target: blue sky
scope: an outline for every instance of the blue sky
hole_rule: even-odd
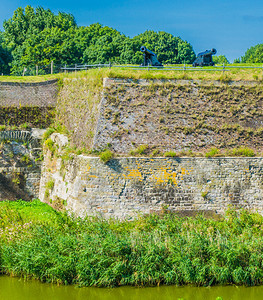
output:
[[[191,43],[196,53],[209,49],[214,48],[218,49],[218,55],[223,54],[231,61],[243,55],[248,48],[255,45],[263,42],[263,1],[257,0],[246,1],[228,0],[207,1],[203,0],[196,1],[192,0],[185,1],[171,0],[129,0],[118,1],[114,0],[109,1],[101,0],[97,1],[83,0],[41,0],[37,1],[33,0],[0,0],[0,29],[2,30],[3,20],[10,18],[16,8],[30,5],[34,7],[41,6],[45,8],[49,8],[56,13],[60,11],[71,13],[75,16],[78,25],[89,25],[97,22],[112,27],[125,34],[131,37],[147,30],[162,31],[166,31]]]

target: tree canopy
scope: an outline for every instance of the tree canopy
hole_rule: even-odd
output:
[[[229,62],[225,55],[219,55],[217,56],[213,56],[213,60],[215,64],[229,64]]]
[[[3,45],[3,34],[4,33],[0,32],[0,75],[9,73],[9,64],[11,61],[11,55],[10,51],[7,50]]]
[[[250,47],[245,53],[245,55],[241,57],[241,62],[244,63],[263,63],[263,44],[258,44],[258,45]]]
[[[157,54],[159,60],[164,64],[187,63],[192,63],[195,58],[195,54],[191,45],[182,39],[164,31],[156,32],[149,30],[132,38],[126,36],[115,29],[97,23],[85,27],[81,26],[77,26],[74,16],[70,14],[60,12],[56,15],[49,9],[45,9],[39,6],[35,9],[31,6],[26,6],[25,9],[21,8],[16,9],[12,17],[4,22],[3,45],[0,49],[0,64],[5,65],[10,61],[3,59],[5,51],[12,54],[12,60],[10,64],[12,73],[18,73],[26,67],[32,67],[36,65],[47,65],[53,60],[55,64],[96,63],[100,63],[113,62],[127,64],[140,64],[142,61],[142,54],[139,48],[144,45]]]

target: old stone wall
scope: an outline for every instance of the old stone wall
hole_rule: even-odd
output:
[[[0,82],[0,107],[7,107],[11,106],[18,107],[24,106],[41,107],[50,107],[56,105],[57,95],[58,89],[57,80],[50,80],[50,81],[35,83],[28,83],[6,82]]]
[[[16,200],[18,199],[29,200],[33,198],[37,198],[39,193],[39,188],[41,173],[41,164],[40,155],[42,151],[42,147],[40,142],[43,131],[36,129],[29,131],[4,131],[0,132],[0,200]]]
[[[139,157],[115,158],[106,163],[101,162],[99,158],[80,155],[73,155],[64,160],[63,155],[56,157],[48,151],[45,156],[42,172],[40,191],[40,197],[41,201],[67,203],[66,207],[78,215],[94,215],[98,214],[107,217],[129,218],[141,213],[158,212],[165,208],[175,211],[188,212],[200,211],[222,213],[231,205],[238,208],[246,208],[263,212],[263,158],[147,158]],[[64,144],[58,148],[63,149]]]
[[[192,80],[141,80],[117,79],[104,79],[104,89],[93,147],[95,149],[103,149],[109,147],[115,152],[128,154],[142,144],[149,146],[149,153],[158,151],[162,152],[171,151],[179,152],[184,151],[204,152],[212,146],[224,150],[242,146],[250,147],[257,151],[262,151],[263,139],[263,91],[262,84],[255,82],[228,82]]]

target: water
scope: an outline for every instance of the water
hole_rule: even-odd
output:
[[[80,288],[72,286],[59,286],[48,284],[44,284],[33,280],[29,281],[25,281],[22,279],[5,276],[0,276],[0,300],[54,300],[96,300],[102,299],[105,300],[117,300],[121,299],[130,300],[151,300],[155,299],[162,300],[178,299],[191,300],[216,300],[217,297],[221,296],[225,300],[239,300],[244,299],[255,300],[259,300],[263,299],[263,286],[257,287],[247,287],[223,286],[209,288],[165,286],[149,288],[124,287],[111,289],[101,288]]]

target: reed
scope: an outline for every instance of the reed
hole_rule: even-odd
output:
[[[202,286],[225,284],[245,285],[249,286],[263,284],[263,263],[262,259],[263,243],[263,216],[245,211],[228,210],[225,216],[216,220],[206,218],[201,215],[194,217],[180,217],[174,214],[167,212],[161,215],[153,215],[140,216],[132,221],[122,221],[114,219],[107,220],[96,217],[77,218],[62,212],[57,212],[47,205],[37,201],[29,203],[21,201],[0,203],[0,268],[2,273],[38,279],[44,282],[51,282],[59,284],[77,284],[81,286],[119,286],[123,285],[150,286],[162,284],[171,285],[182,285],[191,284]]]

